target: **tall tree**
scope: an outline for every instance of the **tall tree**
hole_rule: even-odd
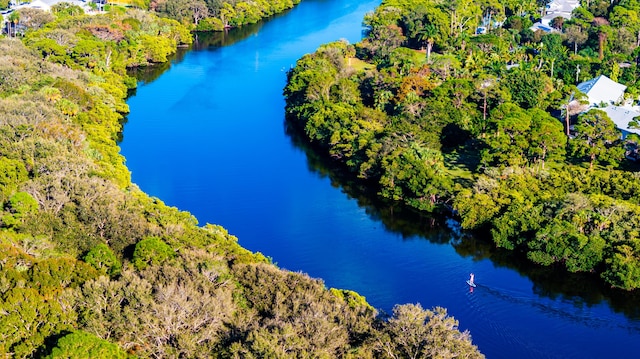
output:
[[[554,18],[553,18],[550,23],[551,26],[555,29],[560,31],[563,27],[565,19],[563,17],[559,16]]]
[[[492,29],[493,23],[497,22],[504,21],[505,17],[505,8],[501,2],[496,0],[483,0],[480,2],[480,6],[482,13],[482,24],[480,25],[486,26],[488,30]]]
[[[597,29],[598,39],[599,60],[603,60],[605,51],[607,44],[607,39],[610,35],[612,29],[605,20],[604,21],[600,21],[599,25]]]
[[[51,22],[55,20],[55,17],[50,13],[39,9],[31,8],[24,8],[20,9],[21,23],[25,26],[30,29],[38,29],[42,27],[46,24]]]
[[[13,28],[13,37],[17,36],[16,35],[16,27],[20,20],[20,15],[18,11],[12,11],[7,18],[8,21],[11,25],[8,32],[9,37],[11,37],[11,28]]]
[[[188,2],[188,7],[190,11],[194,24],[197,26],[200,20],[205,19],[208,15],[208,9],[206,3],[202,0],[192,0]]]
[[[431,24],[426,24],[418,33],[418,39],[422,42],[426,44],[426,52],[427,62],[430,62],[431,53],[437,34],[437,30],[435,26]]]
[[[518,68],[510,71],[501,82],[504,86],[510,90],[513,102],[526,109],[535,107],[544,108],[544,101],[551,90],[549,77],[541,72],[529,70],[522,68]]]
[[[488,148],[483,153],[483,160],[490,165],[513,166],[522,166],[526,164],[526,155],[530,142],[529,132],[531,127],[531,116],[523,109],[512,103],[506,103],[499,106],[492,111],[489,119],[487,135],[484,141]]]
[[[607,114],[601,110],[592,110],[578,117],[578,121],[574,127],[576,133],[575,138],[570,141],[570,150],[573,155],[579,158],[588,158],[591,170],[596,161],[609,164],[616,164],[624,156],[624,151],[620,143],[621,135]]]
[[[585,43],[588,38],[588,35],[586,31],[584,31],[580,25],[570,25],[566,27],[564,32],[564,36],[567,42],[572,43],[574,48],[574,54],[577,54],[578,45]]]
[[[543,169],[547,161],[559,161],[563,159],[565,154],[566,140],[563,134],[563,129],[561,123],[556,119],[543,110],[535,108],[528,112],[532,117],[530,133],[530,143],[527,155],[530,163],[539,163]]]
[[[588,99],[586,95],[577,89],[577,87],[573,85],[569,85],[562,88],[562,92],[564,95],[564,100],[561,105],[561,110],[564,116],[565,124],[565,133],[568,139],[570,136],[570,118],[575,115],[585,110],[588,104]]]
[[[467,0],[455,0],[449,2],[446,8],[449,14],[450,20],[450,32],[455,39],[465,33],[469,33],[476,28],[478,18],[480,18],[482,12],[479,6],[475,1]]]
[[[51,352],[46,358],[48,359],[61,358],[72,358],[89,357],[97,359],[125,359],[130,357],[125,351],[121,349],[115,344],[84,331],[74,331],[60,338]]]

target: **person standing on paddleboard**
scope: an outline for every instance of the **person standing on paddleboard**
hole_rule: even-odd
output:
[[[474,275],[472,272],[470,275],[469,283],[470,285],[474,285],[475,284],[474,281]]]

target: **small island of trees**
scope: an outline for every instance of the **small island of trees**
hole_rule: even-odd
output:
[[[612,286],[629,290],[640,288],[640,176],[636,162],[638,137],[632,133],[624,138],[603,107],[588,110],[587,95],[578,88],[579,84],[602,75],[627,87],[625,97],[618,100],[634,106],[639,95],[640,5],[635,1],[588,1],[575,8],[568,18],[555,16],[544,30],[534,31],[533,21],[540,19],[540,4],[534,1],[481,1],[385,0],[376,11],[366,16],[367,38],[353,46],[342,41],[326,45],[300,59],[289,73],[285,93],[288,124],[351,176],[376,189],[380,196],[409,205],[421,211],[446,212],[458,217],[464,229],[488,232],[496,246],[524,253],[531,261],[544,265],[559,265],[572,272],[595,272]],[[631,121],[628,128],[638,128],[637,122]]]

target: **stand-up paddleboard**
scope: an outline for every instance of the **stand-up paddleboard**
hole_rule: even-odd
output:
[[[466,283],[470,286],[475,288],[477,286],[473,283],[469,281],[471,280],[467,280]]]

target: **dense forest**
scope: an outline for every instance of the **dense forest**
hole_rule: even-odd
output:
[[[469,332],[458,331],[458,324],[443,308],[425,309],[416,304],[397,305],[389,316],[381,316],[359,295],[349,290],[327,289],[322,281],[276,268],[265,256],[245,250],[221,227],[208,224],[200,227],[194,217],[145,194],[133,185],[116,143],[127,108],[125,98],[137,81],[127,75],[127,68],[166,61],[178,46],[186,46],[193,40],[187,28],[177,21],[159,17],[141,10],[116,8],[104,14],[88,16],[75,6],[56,5],[51,14],[36,10],[20,11],[24,37],[0,37],[0,356],[61,358],[80,357],[103,358],[151,357],[290,358],[426,358],[483,357],[472,343]]]
[[[141,8],[155,11],[159,15],[175,19],[197,31],[220,31],[233,27],[256,23],[262,19],[278,14],[293,7],[298,4],[301,0],[267,0],[249,1],[227,0],[157,0],[145,1]]]
[[[640,288],[640,176],[637,163],[632,160],[639,139],[633,134],[624,139],[606,113],[599,110],[584,111],[584,95],[575,85],[602,74],[627,86],[625,102],[637,102],[639,93],[640,3],[634,0],[586,1],[574,10],[570,20],[560,16],[551,20],[549,31],[533,31],[530,26],[540,18],[542,3],[534,1],[488,1],[387,0],[364,20],[368,36],[355,45],[342,42],[331,43],[300,59],[289,73],[285,93],[288,125],[304,136],[317,151],[334,160],[335,165],[371,187],[377,188],[380,196],[402,202],[421,211],[449,213],[459,218],[464,229],[488,232],[496,246],[525,253],[536,264],[561,266],[571,272],[597,272],[611,286],[629,290]]]
[[[231,28],[254,23],[292,8],[300,2],[300,0],[268,0],[250,1],[228,0],[118,0],[106,2],[90,1],[86,4],[93,10],[118,11],[125,7],[149,11],[159,16],[176,20],[190,30],[203,31],[221,31]],[[25,10],[21,8],[20,12],[10,13],[7,18],[12,24],[21,22],[19,13]],[[0,0],[0,10],[8,8],[10,4],[8,0]],[[69,8],[77,10],[77,6]]]

